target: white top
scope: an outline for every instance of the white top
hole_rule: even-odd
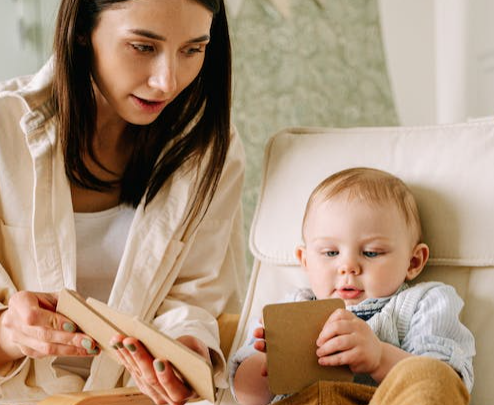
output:
[[[131,223],[134,217],[135,209],[129,206],[119,205],[105,211],[90,213],[74,213],[75,219],[76,240],[77,284],[77,291],[85,297],[92,297],[107,303],[124,249]]]
[[[107,210],[91,213],[74,213],[76,235],[77,291],[85,297],[92,297],[104,302],[107,301],[116,276],[131,224],[136,210],[127,206],[120,205]],[[54,365],[67,371],[88,378],[92,357],[60,357],[55,360]]]

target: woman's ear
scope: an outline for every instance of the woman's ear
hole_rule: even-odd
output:
[[[295,255],[301,266],[301,267],[305,269],[306,267],[306,250],[305,246],[301,245],[299,247],[298,245],[295,251]]]
[[[412,280],[416,278],[420,274],[424,267],[429,257],[429,247],[424,243],[420,243],[415,246],[412,255],[407,272],[406,280]]]

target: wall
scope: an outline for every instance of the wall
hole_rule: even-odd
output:
[[[2,59],[0,66],[0,81],[17,76],[33,73],[43,64],[51,52],[52,44],[52,34],[59,0],[1,0],[0,25],[0,52]]]
[[[386,60],[390,77],[393,96],[401,125],[418,125],[466,121],[468,118],[494,114],[494,2],[490,0],[379,0],[379,5]]]
[[[469,63],[467,72],[468,78],[467,86],[469,90],[468,94],[467,115],[473,117],[477,116],[494,115],[494,2],[491,0],[470,0],[470,10],[468,16],[468,48],[467,59]]]

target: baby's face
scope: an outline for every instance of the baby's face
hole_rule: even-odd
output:
[[[354,305],[368,298],[386,297],[393,294],[408,277],[410,264],[415,244],[412,239],[412,232],[406,224],[404,217],[397,207],[390,203],[380,204],[371,204],[357,199],[350,201],[344,195],[334,197],[327,201],[316,201],[310,210],[304,229],[305,247],[297,251],[301,263],[308,273],[311,286],[318,299],[331,298],[342,298],[347,305]]]

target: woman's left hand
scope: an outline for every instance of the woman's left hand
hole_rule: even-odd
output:
[[[179,377],[178,373],[169,362],[164,359],[154,359],[140,341],[135,338],[117,335],[110,342],[115,349],[120,360],[132,377],[140,391],[148,396],[157,404],[183,405],[184,403],[193,398],[197,398],[197,394]],[[209,350],[201,341],[194,337],[190,336],[183,336],[176,339],[180,342],[201,355],[210,361]]]

